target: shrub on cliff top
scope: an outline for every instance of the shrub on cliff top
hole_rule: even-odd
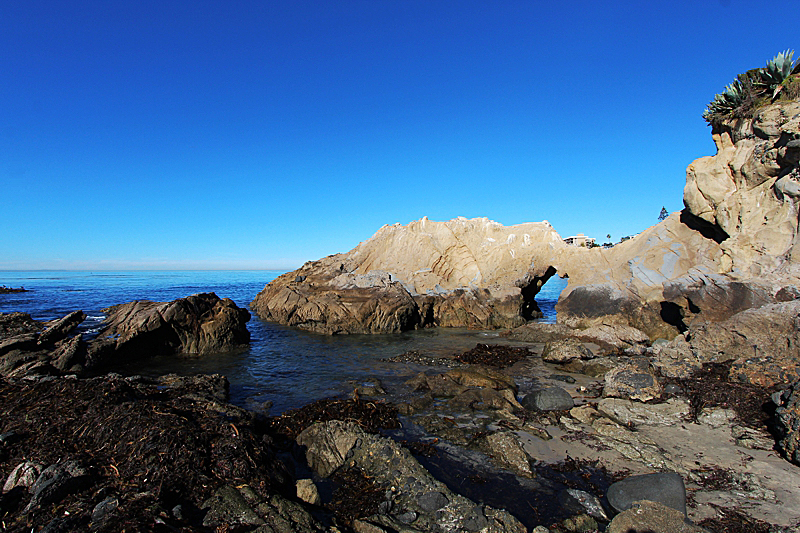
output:
[[[702,117],[711,125],[716,127],[728,120],[752,117],[756,109],[764,105],[779,99],[794,99],[800,96],[800,60],[793,61],[793,50],[787,50],[778,54],[763,67],[749,70],[741,74],[709,103]]]

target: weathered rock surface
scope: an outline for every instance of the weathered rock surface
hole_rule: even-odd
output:
[[[79,325],[86,319],[86,314],[82,311],[75,311],[59,319],[55,320],[48,324],[45,330],[41,332],[38,338],[38,343],[42,345],[52,344],[64,339]]]
[[[145,301],[136,301],[111,307],[105,310],[107,316],[104,329],[90,345],[86,366],[95,367],[107,364],[110,358],[117,356],[141,358],[154,355],[187,354],[197,355],[228,351],[248,343],[250,338],[246,323],[250,319],[249,311],[238,307],[231,299],[220,299],[215,293],[202,293],[164,303]]]
[[[777,407],[775,412],[776,426],[779,434],[777,445],[786,458],[796,464],[800,466],[800,381],[796,381],[788,388],[773,395],[773,401]]]
[[[708,362],[723,362],[732,361],[731,373],[737,380],[767,387],[777,384],[790,384],[800,373],[800,299],[787,302],[774,303],[742,311],[721,322],[696,321],[684,335],[677,337],[668,344],[657,347],[654,351],[656,358],[655,364],[664,375],[684,377]]]
[[[644,500],[635,502],[631,508],[615,516],[606,530],[609,533],[708,533],[704,528],[686,522],[684,514],[660,503]]]
[[[628,398],[634,400],[645,401],[653,399],[661,395],[662,389],[657,377],[646,367],[641,365],[627,364],[616,367],[605,374],[604,379],[603,395],[609,397]]]
[[[280,277],[266,286],[252,302],[251,307],[260,317],[307,329],[327,333],[372,333],[393,332],[429,326],[452,326],[482,328],[515,327],[540,314],[533,297],[553,272],[545,258],[569,250],[548,222],[524,224],[506,227],[487,219],[457,219],[439,223],[424,218],[404,226],[397,224],[381,228],[374,236],[346,254],[339,254],[306,264],[298,270]]]
[[[356,424],[334,420],[310,426],[298,436],[297,443],[304,447],[308,462],[319,475],[327,475],[341,468],[358,468],[387,488],[386,499],[392,503],[382,506],[387,512],[363,520],[400,531],[410,527],[417,531],[472,531],[525,532],[525,528],[518,520],[505,511],[494,509],[487,505],[479,505],[449,490],[444,484],[437,480],[414,459],[408,451],[390,439],[366,433]]]

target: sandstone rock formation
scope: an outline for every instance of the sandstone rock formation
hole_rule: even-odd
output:
[[[374,236],[349,252],[314,261],[271,282],[254,300],[251,309],[264,318],[324,333],[391,332],[436,325],[482,328],[516,327],[537,316],[535,295],[549,277],[556,275],[570,278],[557,306],[559,324],[582,329],[597,326],[630,326],[645,332],[650,339],[671,339],[697,321],[721,322],[744,310],[800,297],[800,277],[797,204],[800,190],[800,101],[785,101],[761,107],[751,119],[718,125],[712,133],[718,152],[713,156],[700,158],[688,166],[684,200],[686,208],[629,240],[609,249],[568,246],[546,221],[506,227],[486,219],[458,219],[437,223],[424,218],[406,225],[383,226]]]
[[[204,354],[227,351],[248,343],[250,338],[246,325],[250,315],[248,311],[239,307],[229,298],[220,299],[215,293],[202,293],[165,303],[138,301],[117,305],[104,310],[107,315],[104,328],[99,336],[90,344],[87,359],[87,368],[105,365],[113,355],[141,358],[156,355],[185,354]]]
[[[424,218],[404,226],[399,224],[383,227],[374,236],[346,254],[339,254],[305,264],[300,269],[277,278],[256,296],[250,307],[261,317],[309,330],[327,333],[374,333],[395,332],[429,326],[488,328],[520,326],[529,319],[541,316],[533,297],[554,272],[549,261],[560,254],[574,253],[547,222],[524,224],[506,227],[484,218],[470,219],[460,218],[445,222],[435,222]]]

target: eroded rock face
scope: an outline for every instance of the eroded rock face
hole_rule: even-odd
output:
[[[569,251],[560,237],[547,222],[524,224],[506,227],[487,219],[457,219],[438,223],[424,218],[404,226],[399,224],[382,227],[374,236],[346,254],[339,254],[306,264],[296,271],[283,275],[266,286],[251,303],[251,308],[263,318],[306,329],[326,333],[389,333],[430,326],[488,328],[515,327],[541,315],[533,298],[547,279],[556,272],[549,265],[553,255]]]
[[[754,119],[725,125],[712,133],[719,153],[696,160],[688,167],[684,199],[686,208],[631,239],[609,249],[568,246],[547,222],[506,227],[486,219],[463,219],[437,223],[424,218],[406,225],[383,226],[375,235],[349,252],[310,263],[269,283],[250,305],[263,318],[326,333],[392,332],[428,326],[452,326],[482,328],[514,328],[539,315],[534,298],[542,284],[555,273],[570,280],[557,305],[559,323],[573,328],[634,327],[652,339],[672,339],[697,320],[719,322],[747,309],[796,298],[800,284],[798,225],[800,188],[800,101],[774,103],[759,110]]]
[[[87,357],[87,367],[96,367],[105,364],[112,355],[139,357],[175,354],[207,354],[227,351],[248,343],[250,336],[245,324],[250,317],[249,311],[238,307],[231,299],[221,299],[213,293],[202,293],[164,303],[137,301],[114,306],[105,310],[107,314],[106,326],[98,337],[91,343]]]

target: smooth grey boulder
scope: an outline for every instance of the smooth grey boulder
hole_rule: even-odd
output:
[[[634,502],[645,500],[657,502],[681,512],[686,516],[686,492],[682,477],[673,471],[664,473],[656,473],[632,476],[615,483],[610,486],[607,492],[607,498],[610,504],[618,513],[631,508]]]
[[[553,411],[568,410],[574,408],[574,401],[571,395],[565,389],[555,386],[551,386],[546,388],[534,391],[523,398],[521,403],[526,409],[540,411]]]

